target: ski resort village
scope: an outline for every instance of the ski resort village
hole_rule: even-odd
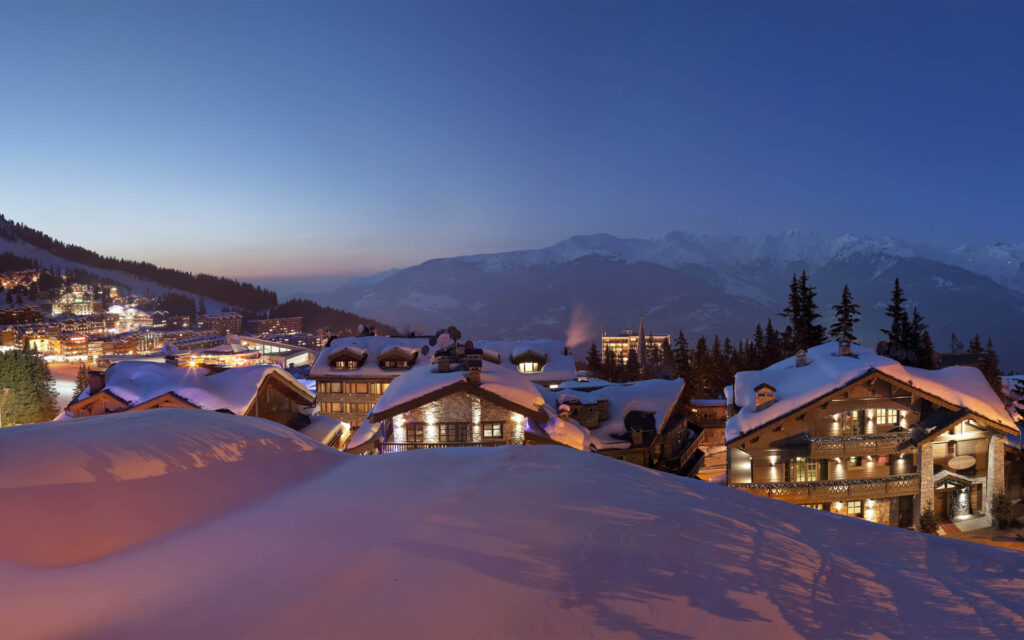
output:
[[[441,639],[1024,640],[1024,126],[1024,2],[446,1],[38,2],[0,1],[0,554],[0,640]]]
[[[1,275],[10,300],[3,317],[0,471],[7,526],[0,535],[2,636],[385,636],[390,637],[674,635],[709,637],[876,635],[916,637],[1018,637],[1024,633],[1024,458],[1021,446],[1024,376],[1002,373],[992,340],[950,338],[948,350],[936,349],[923,316],[894,281],[885,329],[873,340],[859,339],[860,308],[847,286],[834,304],[821,308],[807,273],[792,276],[785,309],[736,341],[650,328],[642,315],[633,328],[603,331],[587,343],[573,318],[562,339],[466,336],[456,326],[401,331],[372,324],[320,326],[326,308],[301,305],[304,315],[280,317],[148,282],[96,278],[70,268],[32,266]],[[409,603],[420,604],[402,615],[368,615],[379,601]],[[65,594],[61,615],[47,615],[52,592]]]

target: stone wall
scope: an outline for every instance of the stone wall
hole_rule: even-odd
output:
[[[426,442],[432,442],[430,426],[442,423],[468,423],[470,427],[469,438],[475,442],[482,440],[481,423],[490,422],[503,422],[503,441],[513,444],[523,444],[525,417],[520,414],[465,392],[458,392],[414,409],[394,418],[394,442],[404,442],[402,431],[405,425],[412,423],[420,423],[427,425]]]

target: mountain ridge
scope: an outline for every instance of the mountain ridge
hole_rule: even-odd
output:
[[[819,311],[828,319],[844,284],[849,284],[865,315],[858,332],[865,344],[880,340],[885,308],[894,278],[899,277],[911,303],[923,313],[939,350],[947,349],[950,334],[992,336],[1001,355],[1016,368],[1024,364],[1024,347],[1015,338],[1016,327],[1024,326],[1024,245],[1001,242],[986,246],[948,249],[894,238],[847,234],[826,239],[810,231],[793,230],[774,235],[746,236],[713,236],[677,231],[652,239],[620,238],[610,234],[577,235],[538,249],[439,258],[345,284],[317,299],[395,324],[458,325],[461,329],[500,338],[563,336],[577,308],[591,325],[587,340],[596,340],[602,332],[636,326],[641,312],[646,315],[645,327],[665,332],[715,333],[736,338],[749,336],[756,323],[779,317],[792,274],[806,269],[818,293]]]

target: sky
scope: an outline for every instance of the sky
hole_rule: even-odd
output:
[[[717,234],[771,233],[799,227],[824,234],[859,233],[942,243],[1018,241],[1024,193],[1024,82],[1024,3],[627,3],[377,3],[82,3],[0,3],[0,214],[102,253],[239,277],[363,274],[446,256],[548,246],[578,233],[654,238],[672,230]]]

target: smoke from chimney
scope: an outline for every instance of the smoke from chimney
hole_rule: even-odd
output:
[[[575,305],[566,335],[566,343],[569,348],[572,349],[586,342],[594,333],[582,305]]]

